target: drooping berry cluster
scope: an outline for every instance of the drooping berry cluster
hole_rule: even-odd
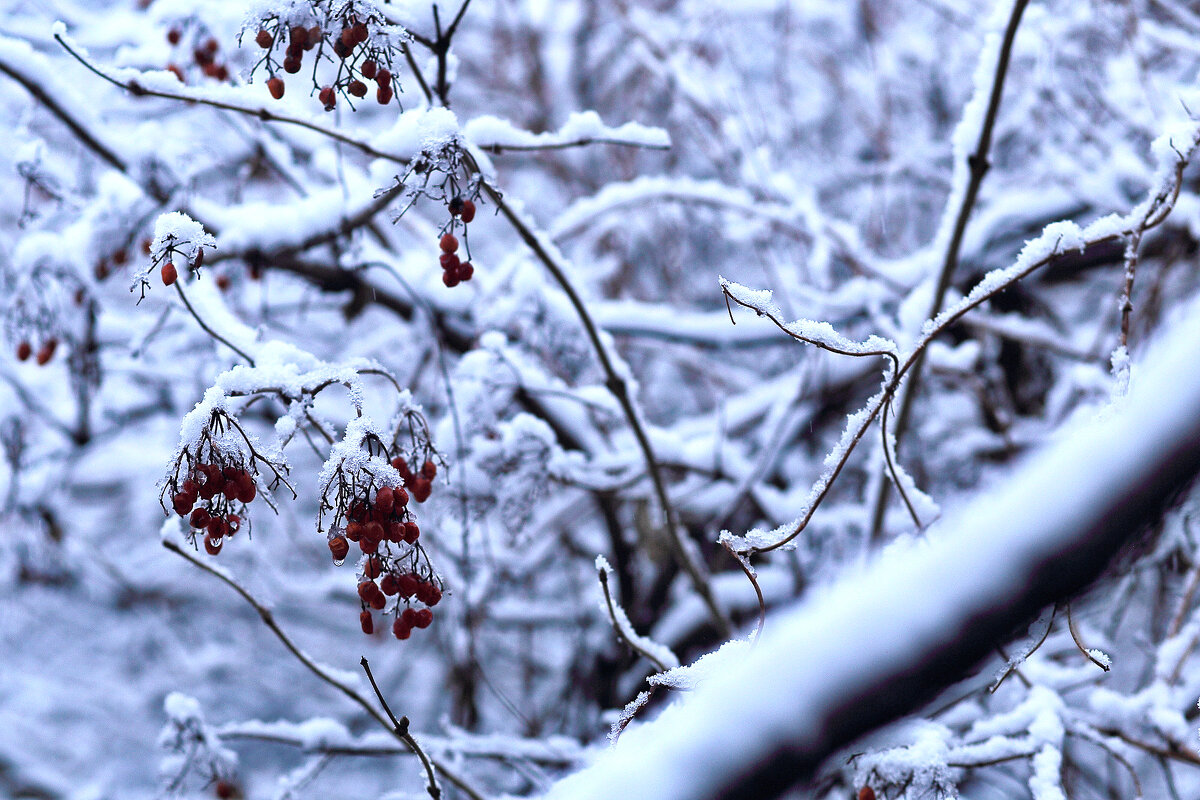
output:
[[[159,278],[164,286],[173,286],[179,278],[179,270],[177,263],[189,268],[194,275],[198,274],[204,263],[205,246],[215,246],[215,242],[210,235],[204,234],[202,228],[192,222],[201,233],[194,238],[187,238],[170,233],[156,236],[148,249],[151,255],[150,273],[157,267]],[[147,272],[143,272],[138,279],[142,300],[149,285]]]
[[[279,466],[265,459],[252,448],[248,456],[241,450],[222,446],[222,439],[227,432],[234,431],[248,441],[238,422],[223,411],[214,410],[197,442],[181,448],[172,475],[163,488],[161,503],[169,496],[172,510],[189,523],[188,540],[195,546],[199,537],[203,536],[205,551],[216,556],[222,548],[225,540],[238,532],[246,519],[247,506],[258,497],[258,463],[264,463],[274,474],[272,485],[283,481]]]
[[[314,24],[288,24],[278,16],[270,15],[259,20],[253,40],[264,52],[254,69],[264,66],[269,76],[266,87],[277,101],[285,95],[285,83],[279,72],[294,74],[302,71],[305,53],[315,50],[312,68],[312,85],[326,111],[336,108],[338,94],[345,96],[353,109],[353,99],[363,99],[369,92],[367,81],[376,83],[375,98],[380,105],[387,105],[394,98],[396,89],[392,69],[397,50],[395,42],[397,31],[387,25],[385,20],[367,10],[356,8],[353,3],[338,4],[336,8],[327,8],[325,4],[316,1],[313,5]],[[330,61],[336,67],[332,82],[319,79],[317,72],[322,60]],[[281,47],[283,52],[282,62],[276,59]]]
[[[447,204],[451,219],[439,241],[441,252],[440,261],[443,271],[443,284],[451,288],[472,278],[475,269],[469,260],[461,260],[458,254],[459,242],[453,231],[460,222],[463,228],[464,242],[466,238],[467,225],[475,218],[476,209],[474,201],[456,194]],[[466,258],[469,258],[469,246]]]
[[[415,475],[403,457],[395,457],[390,463],[400,477],[402,485],[392,485],[374,477],[359,481],[357,475],[340,475],[337,480],[339,496],[348,488],[351,494],[344,512],[334,506],[335,521],[327,543],[335,564],[344,563],[354,542],[363,554],[357,590],[361,602],[360,625],[365,634],[375,631],[374,611],[393,617],[392,632],[397,639],[409,639],[413,630],[427,628],[433,621],[432,609],[442,598],[443,587],[420,541],[421,531],[410,509],[410,501],[423,502],[430,496],[437,465],[428,459]]]
[[[201,31],[193,30],[191,34],[190,61],[206,76],[220,82],[230,81],[230,72],[228,66],[219,59],[220,44],[216,38]],[[167,41],[175,48],[179,49],[188,29],[184,26],[176,26],[169,29],[166,35]],[[177,76],[180,82],[188,82],[185,70],[178,60],[174,60],[165,68]]]

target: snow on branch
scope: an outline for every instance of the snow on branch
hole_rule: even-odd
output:
[[[476,117],[464,126],[464,135],[480,149],[492,152],[558,149],[596,144],[608,144],[655,149],[667,149],[671,146],[669,136],[663,129],[645,126],[635,122],[628,122],[616,127],[606,125],[595,111],[573,112],[565,124],[557,131],[536,134],[519,128],[509,121],[491,115]]]
[[[545,796],[551,800],[641,796],[661,798],[759,798],[775,796],[810,774],[836,749],[871,729],[911,711],[977,663],[1015,626],[1030,619],[1046,606],[1087,586],[1141,527],[1159,516],[1178,491],[1200,471],[1200,375],[1193,368],[1195,348],[1200,340],[1200,315],[1195,308],[1151,349],[1125,403],[1102,420],[1075,417],[1050,448],[1025,463],[1010,479],[934,526],[920,547],[896,545],[861,572],[850,574],[781,615],[753,650],[649,723],[632,729],[595,765],[560,782]],[[1046,736],[1033,790],[1054,796],[1048,777],[1054,746]],[[1044,488],[1067,480],[1071,490],[1048,496]],[[715,741],[738,742],[737,748],[712,747]]]

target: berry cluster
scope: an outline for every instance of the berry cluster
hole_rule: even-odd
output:
[[[437,468],[433,460],[426,460],[419,472],[413,474],[403,457],[395,457],[390,463],[400,474],[403,486],[375,485],[373,481],[357,485],[344,513],[345,526],[335,526],[327,544],[336,564],[344,563],[354,542],[363,554],[358,592],[361,603],[360,624],[364,633],[371,634],[375,629],[374,610],[393,615],[392,632],[397,639],[409,639],[413,629],[427,628],[433,621],[432,607],[441,601],[443,588],[420,542],[421,531],[409,508],[410,500],[423,503],[430,495]],[[413,607],[414,602],[425,606],[420,609]]]
[[[381,106],[390,103],[395,95],[392,67],[395,50],[383,28],[384,20],[371,14],[359,14],[349,5],[327,18],[326,24],[286,26],[277,16],[269,16],[261,20],[254,38],[256,44],[265,51],[255,69],[264,64],[268,72],[267,88],[274,99],[281,99],[286,91],[284,81],[277,73],[280,69],[289,74],[297,74],[303,68],[304,54],[315,49],[313,68],[313,86],[318,89],[318,98],[327,111],[336,107],[338,93],[348,98],[363,99],[369,92],[367,80],[376,83],[375,99]],[[337,65],[333,82],[322,85],[317,79],[316,71],[323,57]],[[275,52],[286,37],[282,63],[275,61]],[[329,59],[325,51],[330,50],[335,58]]]
[[[190,539],[194,543],[197,536],[203,531],[205,551],[214,556],[220,552],[225,538],[234,535],[240,528],[246,505],[257,497],[257,488],[252,474],[241,464],[202,463],[198,461],[190,464],[184,478],[172,495],[172,507],[179,516],[187,518],[191,528]]]
[[[226,64],[222,63],[217,59],[220,48],[219,42],[212,36],[203,37],[197,36],[192,47],[191,59],[204,75],[220,82],[226,82],[230,80],[230,72]],[[167,41],[174,47],[179,47],[184,37],[184,30],[180,27],[173,27],[167,31]],[[180,82],[186,82],[186,77],[184,69],[178,62],[172,62],[167,65],[166,69],[176,75]]]
[[[475,203],[456,194],[447,205],[452,218],[440,240],[440,248],[442,252],[440,263],[443,270],[443,285],[452,288],[461,282],[470,281],[475,269],[469,260],[461,260],[457,254],[459,242],[453,231],[459,222],[463,225],[464,241],[466,237],[466,226],[474,219],[476,211]]]

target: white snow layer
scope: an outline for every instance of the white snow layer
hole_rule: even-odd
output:
[[[1200,404],[1200,374],[1192,368],[1200,330],[1200,314],[1195,309],[1150,351],[1123,407],[1102,422],[1079,415],[1050,448],[1025,463],[1008,482],[941,520],[920,547],[890,548],[885,556],[777,615],[756,647],[647,723],[627,730],[615,748],[601,755],[592,766],[559,782],[544,796],[550,800],[585,800],[625,796],[666,800],[704,797],[767,757],[782,741],[801,747],[819,741],[821,720],[865,687],[918,662],[927,651],[943,645],[946,632],[960,629],[982,610],[1005,602],[1013,587],[1026,580],[1030,566],[1046,559],[1093,509],[1122,490],[1130,479],[1143,479],[1190,425]],[[1042,753],[1031,789],[1042,798],[1055,797],[1054,785],[1045,779],[1055,755],[1049,750]],[[1045,486],[1063,487],[1048,496]]]

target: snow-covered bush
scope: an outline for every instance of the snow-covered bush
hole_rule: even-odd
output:
[[[886,798],[1190,797],[1199,794],[1200,559],[1190,479],[1199,468],[1193,372],[1198,295],[1200,14],[1183,2],[588,0],[435,3],[371,0],[67,0],[46,5],[0,0],[0,316],[0,576],[7,689],[0,695],[0,795],[51,797],[588,796]]]

